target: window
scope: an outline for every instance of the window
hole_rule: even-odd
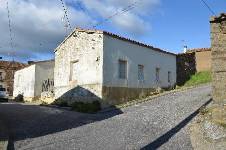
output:
[[[70,64],[70,72],[69,81],[73,81],[77,80],[78,72],[78,60],[74,61],[73,60]]]
[[[156,81],[159,82],[159,80],[160,68],[156,68]]]
[[[1,91],[5,92],[7,90],[4,88],[0,88],[0,92]]]
[[[119,60],[119,78],[122,79],[126,79],[127,77],[127,61],[123,60]]]
[[[142,65],[138,65],[138,79],[139,81],[143,81],[144,79],[144,66]]]
[[[0,72],[0,80],[3,80],[3,74],[4,73]]]
[[[168,81],[170,84],[171,80],[171,73],[172,72],[168,71]]]

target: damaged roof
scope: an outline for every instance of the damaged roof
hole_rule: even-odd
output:
[[[134,44],[138,44],[137,45],[145,47],[155,51],[163,53],[168,54],[175,56],[176,56],[176,54],[163,50],[159,48],[156,48],[150,45],[139,42],[128,38],[123,37],[119,35],[112,33],[111,33],[107,31],[92,29],[87,29],[75,28],[75,30],[68,35],[55,50],[54,52],[56,52],[58,47],[59,47],[70,37],[77,31],[80,32],[92,33],[96,33],[108,35],[115,38],[125,41],[130,42]]]
[[[191,49],[187,50],[187,53],[198,52],[211,51],[211,48],[193,48],[195,49]]]
[[[0,69],[14,69],[23,68],[27,66],[27,64],[22,63],[14,61],[0,61]]]
[[[224,21],[226,21],[226,13],[222,13],[218,16],[215,16],[211,17],[210,22],[211,23],[218,23]]]

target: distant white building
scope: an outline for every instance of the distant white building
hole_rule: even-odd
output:
[[[149,95],[159,87],[164,88],[168,88],[173,87],[176,83],[176,55],[151,46],[128,39],[105,31],[93,30],[75,29],[55,50],[55,67],[54,71],[55,95],[55,99],[76,100],[81,100],[100,99],[107,103],[114,104]]]
[[[42,94],[47,95],[52,95],[53,97],[54,91],[54,79],[53,81],[54,75],[54,61],[52,60],[48,61],[44,61],[36,62],[33,64],[25,68],[15,72],[14,79],[14,87],[13,96],[15,97],[21,94],[24,96],[24,100],[27,101],[33,101],[38,100],[40,99]]]

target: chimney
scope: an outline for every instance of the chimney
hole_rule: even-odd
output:
[[[184,45],[184,49],[183,50],[185,54],[187,51],[187,47],[188,46]]]

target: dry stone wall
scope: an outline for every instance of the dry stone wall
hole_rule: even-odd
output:
[[[216,103],[221,102],[226,100],[226,14],[222,14],[218,17],[213,17],[210,22],[211,24],[211,39],[212,59],[212,69],[213,87],[213,98]]]
[[[177,56],[177,85],[182,86],[180,85],[184,85],[185,82],[190,79],[191,75],[195,74],[196,72],[196,63],[195,52],[191,53],[189,53],[179,54]]]

